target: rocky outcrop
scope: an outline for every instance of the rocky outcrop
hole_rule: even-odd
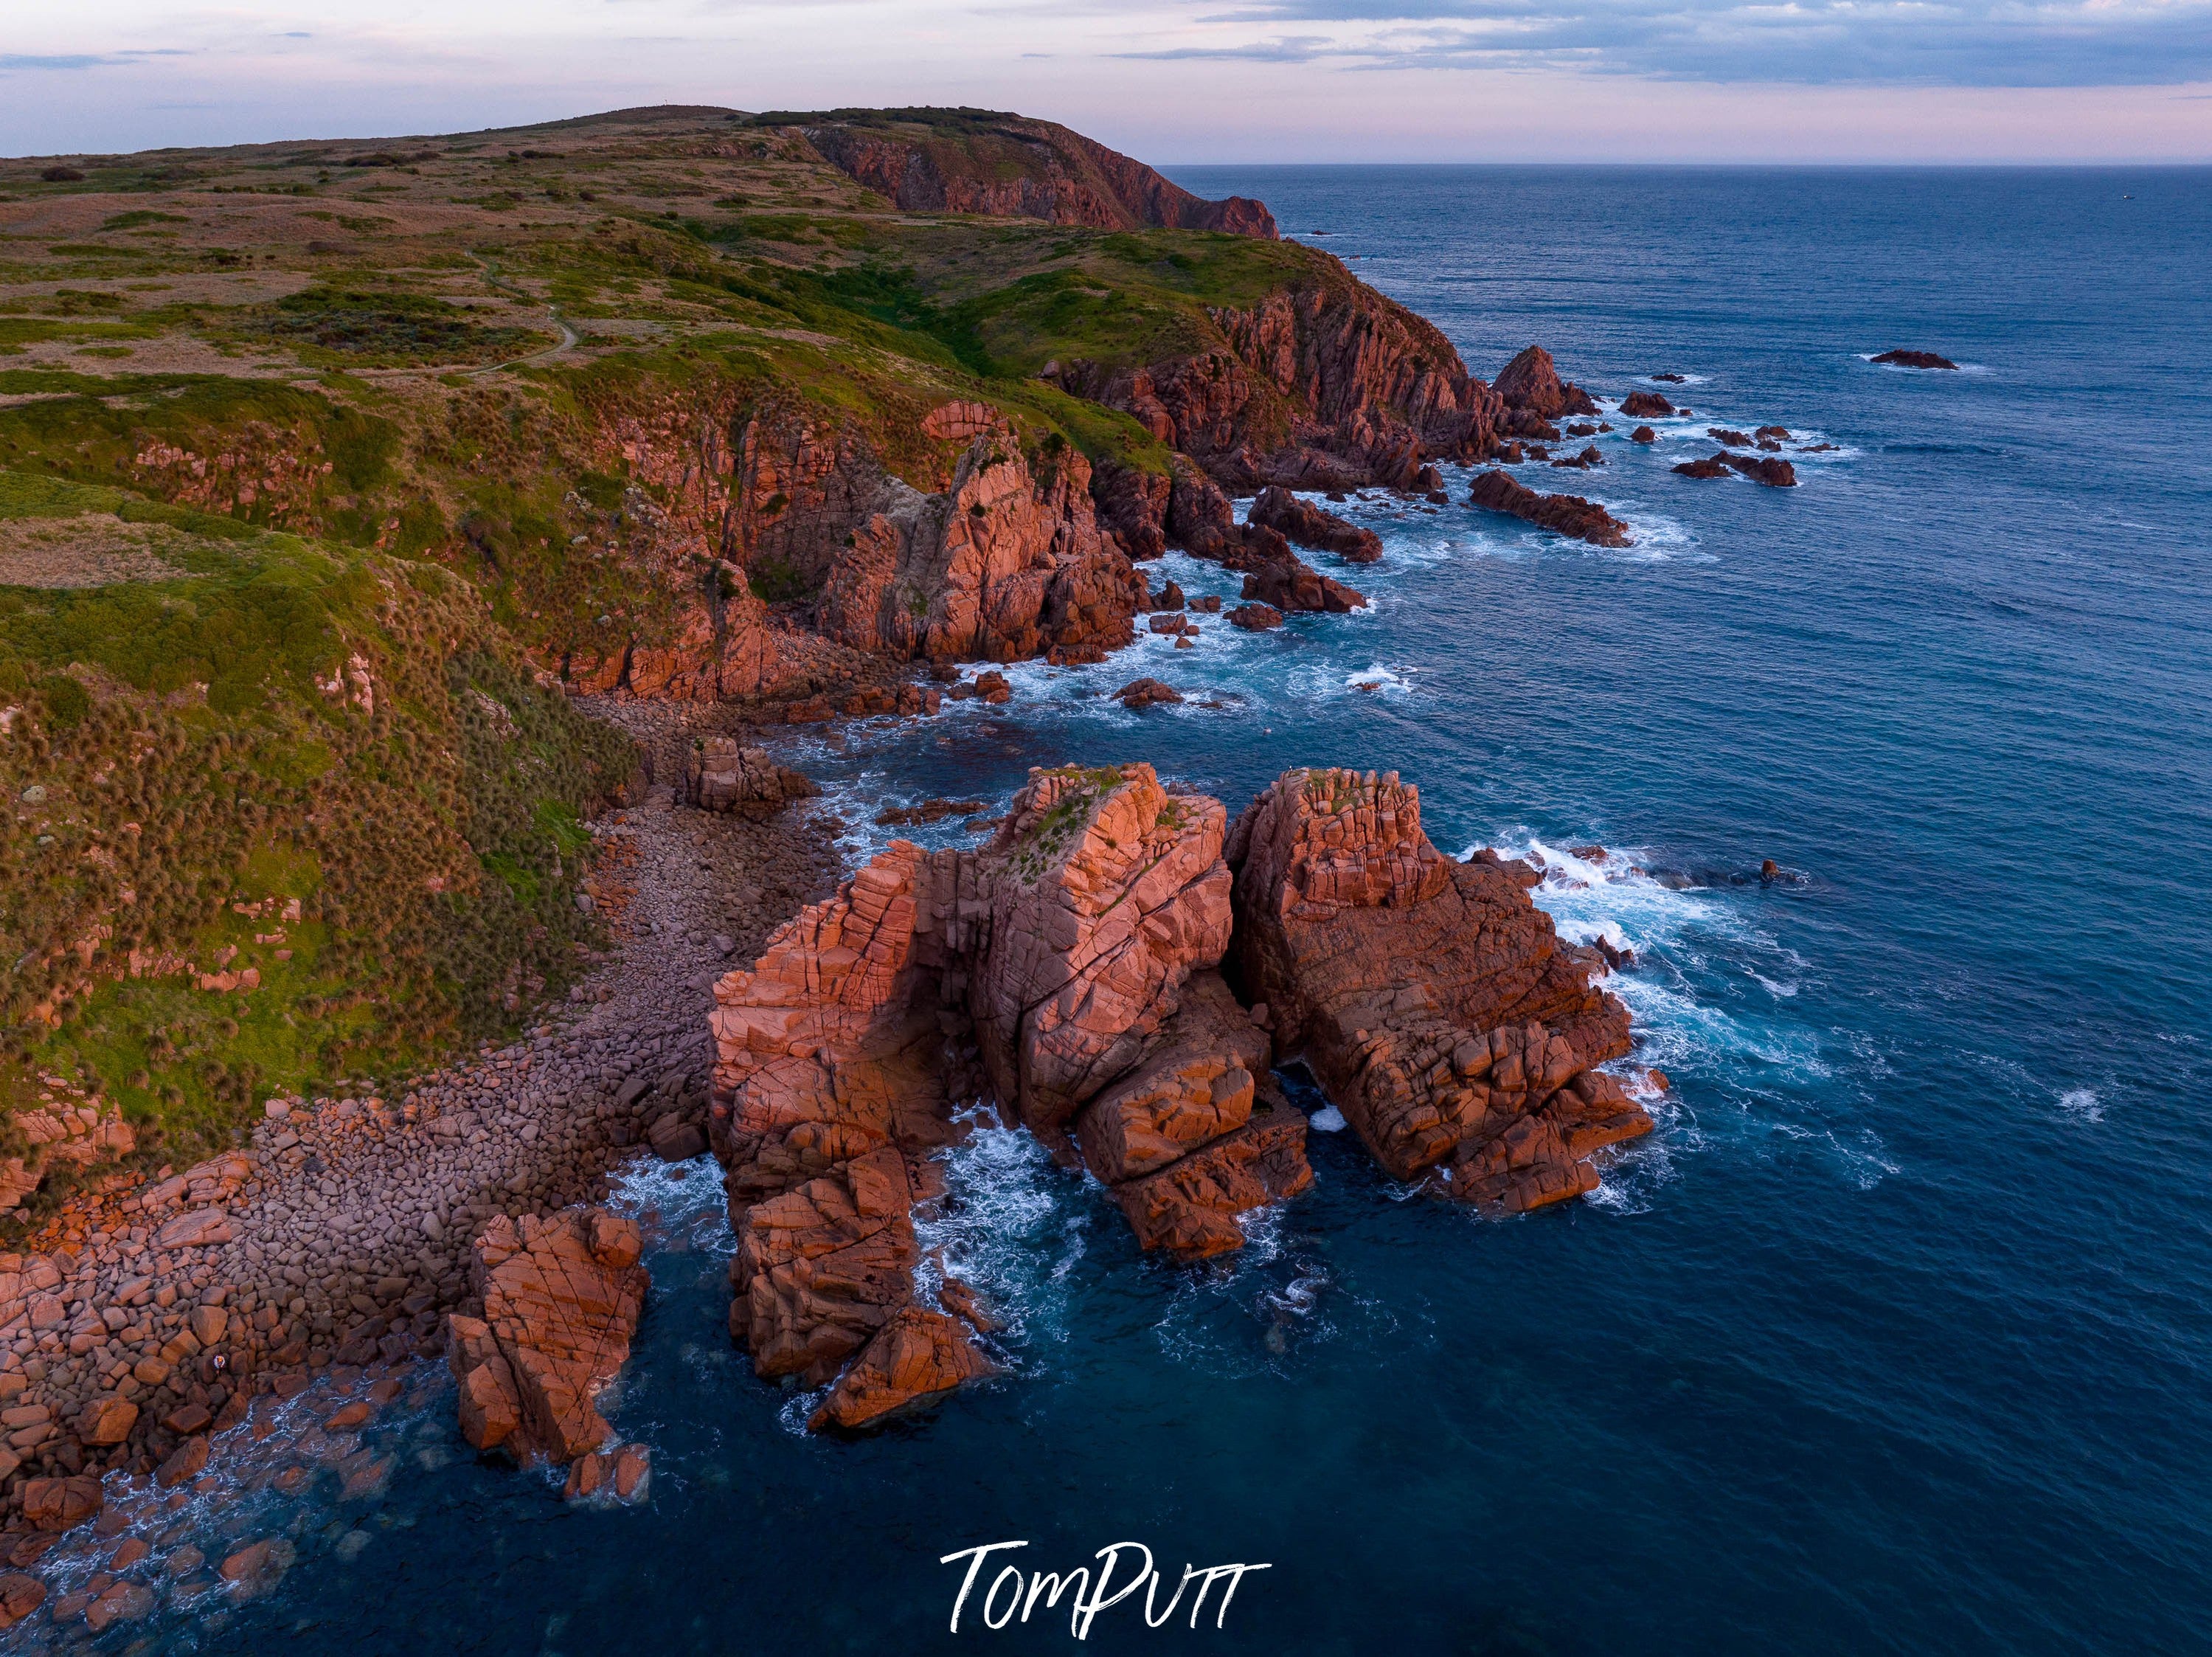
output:
[[[1344,613],[1366,606],[1366,598],[1359,591],[1321,574],[1295,557],[1285,557],[1263,563],[1247,573],[1240,597],[1280,612],[1310,612]]]
[[[1391,773],[1288,771],[1239,816],[1225,850],[1236,873],[1236,969],[1246,995],[1264,1006],[1281,1056],[1301,1056],[1380,1164],[1396,1179],[1419,1180],[1493,1212],[1514,1213],[1580,1194],[1597,1181],[1586,1159],[1601,1146],[1649,1130],[1651,1122],[1596,1065],[1628,1051],[1628,1013],[1619,1002],[1589,985],[1598,956],[1560,943],[1550,919],[1528,899],[1534,872],[1480,851],[1462,864],[1438,854],[1421,830],[1418,793]]]
[[[1431,460],[1475,460],[1492,454],[1504,403],[1468,370],[1447,339],[1427,321],[1355,281],[1334,260],[1316,257],[1314,269],[1249,308],[1221,308],[1209,314],[1219,338],[1209,346],[1137,366],[1063,361],[1048,375],[1062,389],[1128,413],[1161,441],[1225,486],[1243,494],[1272,484],[1292,490],[1329,490],[1376,484],[1414,490]]]
[[[472,1276],[483,1307],[481,1319],[456,1313],[448,1320],[449,1362],[459,1385],[459,1417],[464,1436],[477,1450],[503,1450],[522,1462],[550,1461],[565,1465],[599,1448],[611,1431],[592,1401],[625,1362],[650,1279],[639,1261],[641,1238],[635,1222],[599,1209],[574,1209],[548,1215],[496,1216],[476,1241]]]
[[[994,1374],[997,1367],[974,1349],[968,1337],[971,1326],[950,1313],[906,1305],[888,1321],[842,1375],[808,1423],[816,1431],[834,1429],[851,1431],[871,1426],[890,1416],[927,1407],[966,1383]]]
[[[1516,482],[1504,472],[1494,469],[1478,477],[1470,489],[1469,504],[1512,515],[1535,525],[1599,546],[1619,547],[1629,545],[1628,527],[1595,503],[1578,496],[1540,494]]]
[[[1936,353],[1915,350],[1893,349],[1871,356],[1870,361],[1878,364],[1935,370],[1957,370],[1959,364]]]
[[[801,773],[776,764],[764,748],[741,746],[734,739],[714,737],[702,740],[692,752],[686,782],[689,799],[701,809],[757,814],[772,812],[792,801],[817,796],[820,789]]]
[[[1291,551],[1289,541],[1279,531],[1257,521],[1237,525],[1231,503],[1219,486],[1185,457],[1177,456],[1166,528],[1171,540],[1200,557],[1217,561],[1247,575],[1242,596],[1278,610],[1345,612],[1366,605],[1364,594],[1314,570]]]
[[[1164,789],[1148,765],[1034,771],[988,846],[929,852],[900,841],[778,933],[758,965],[716,984],[714,1148],[724,1165],[734,1231],[731,1325],[761,1374],[830,1386],[812,1424],[853,1429],[926,1403],[995,1368],[975,1341],[994,1327],[971,1290],[951,1278],[929,1289],[914,1215],[944,1193],[933,1152],[963,1134],[951,1102],[981,1099],[1104,1185],[1144,1247],[1199,1259],[1242,1246],[1244,1215],[1306,1189],[1305,1121],[1273,1080],[1278,1057],[1302,1057],[1386,1170],[1502,1214],[1538,1207],[1593,1188],[1592,1154],[1651,1124],[1599,1064],[1627,1051],[1627,1012],[1589,982],[1601,956],[1564,945],[1527,894],[1534,872],[1483,851],[1461,864],[1440,856],[1420,831],[1418,795],[1391,775],[1289,771],[1227,831],[1219,801]],[[1226,955],[1249,1008],[1219,969]]]
[[[626,470],[635,482],[610,526],[626,564],[679,601],[672,615],[608,649],[569,649],[556,665],[578,689],[674,700],[773,700],[849,692],[884,676],[886,663],[921,656],[1011,660],[1059,651],[1102,651],[1127,643],[1141,588],[1123,547],[1144,547],[1145,473],[1117,472],[1127,537],[1100,527],[1088,461],[1054,436],[1029,452],[997,409],[964,399],[913,410],[911,437],[919,447],[898,476],[854,423],[781,397],[746,403],[732,390],[706,390],[690,405],[606,408],[595,441],[610,471]],[[1164,503],[1166,479],[1150,484]]]
[[[1276,222],[1263,204],[1243,197],[1206,201],[1171,183],[1154,169],[1056,124],[1006,113],[923,108],[850,113],[823,119],[794,118],[787,124],[833,165],[906,210],[1038,218],[1058,223],[1125,229],[1162,228],[1220,231],[1273,240],[1277,235]]]
[[[732,1264],[732,1326],[763,1374],[797,1374],[814,1385],[843,1375],[821,1420],[849,1428],[983,1371],[947,1348],[950,1325],[918,1301],[912,1208],[938,1190],[931,1152],[957,1136],[950,1101],[984,1096],[1071,1161],[1079,1118],[1102,1097],[1115,1102],[1090,1130],[1103,1147],[1120,1130],[1117,1192],[1147,1246],[1212,1253],[1241,1242],[1237,1214],[1302,1187],[1304,1118],[1281,1106],[1254,1129],[1250,1096],[1225,1083],[1219,1109],[1194,1115],[1174,1102],[1230,1073],[1264,1074],[1267,1045],[1212,972],[1230,942],[1230,874],[1220,854],[1227,813],[1218,800],[1164,789],[1149,766],[1036,771],[988,846],[929,852],[900,841],[778,933],[757,966],[717,983],[712,1146],[723,1165],[738,1248]],[[945,1310],[966,1318],[967,1297],[945,1297]],[[1210,1039],[1223,1045],[1214,1062],[1194,1053]],[[1143,1199],[1120,1188],[1148,1179]]]
[[[1663,394],[1638,390],[1628,394],[1619,405],[1617,411],[1624,417],[1643,418],[1672,417],[1675,412],[1674,405]]]
[[[1194,974],[1176,1014],[1165,1023],[1144,1061],[1084,1108],[1076,1130],[1086,1166],[1112,1190],[1142,1245],[1191,1259],[1235,1250],[1244,1241],[1237,1215],[1301,1192],[1312,1178],[1304,1155],[1304,1118],[1288,1106],[1271,1075],[1272,1045],[1217,972]]]
[[[1158,557],[1168,546],[1167,525],[1172,484],[1170,473],[1146,471],[1109,460],[1094,466],[1091,485],[1096,518],[1103,529],[1118,538],[1127,556],[1138,562]]]
[[[1678,474],[1701,479],[1725,478],[1734,472],[1770,487],[1795,487],[1797,482],[1791,462],[1762,455],[1747,455],[1723,451],[1709,456],[1677,464],[1670,470]]]
[[[1063,445],[1035,468],[1009,434],[978,435],[961,457],[948,491],[927,496],[892,477],[883,479],[877,499],[829,569],[815,611],[815,627],[827,639],[878,655],[1010,661],[1042,655],[1053,646],[1116,648],[1133,637],[1131,618],[1142,601],[1143,583],[1120,548],[1102,533],[1093,512],[1089,462]]]
[[[1272,485],[1260,492],[1248,512],[1248,522],[1274,530],[1293,545],[1328,551],[1355,563],[1371,563],[1381,557],[1383,545],[1376,533],[1304,501],[1283,488]]]
[[[1797,482],[1792,462],[1767,456],[1729,454],[1722,458],[1730,468],[1762,484],[1771,487],[1795,487]]]
[[[1498,375],[1492,387],[1508,409],[1552,422],[1569,414],[1596,415],[1600,411],[1593,399],[1582,388],[1560,380],[1550,354],[1540,346],[1530,345],[1516,355]]]

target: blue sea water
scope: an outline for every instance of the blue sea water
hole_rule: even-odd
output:
[[[629,1199],[655,1216],[654,1296],[612,1418],[655,1450],[653,1501],[635,1512],[572,1509],[544,1483],[457,1456],[442,1396],[381,1429],[398,1466],[380,1499],[314,1513],[281,1592],[206,1623],[165,1623],[165,1646],[295,1653],[902,1653],[1065,1646],[1066,1606],[1000,1631],[947,1630],[963,1547],[1026,1538],[1013,1563],[1066,1571],[1125,1538],[1149,1544],[1173,1582],[1185,1563],[1257,1563],[1224,1616],[1147,1630],[1133,1600],[1100,1616],[1089,1643],[1103,1650],[1465,1654],[2183,1651],[2204,1648],[2212,1607],[2212,173],[1350,168],[1179,169],[1201,194],[1244,193],[1439,325],[1483,375],[1532,341],[1607,403],[1671,370],[1694,413],[1639,450],[1616,421],[1601,471],[1521,475],[1603,501],[1636,532],[1627,550],[1596,551],[1466,507],[1352,503],[1387,554],[1348,578],[1374,606],[1250,637],[1212,622],[1194,651],[1149,637],[1103,667],[1018,667],[1011,704],[792,743],[871,846],[884,799],[1011,792],[1030,765],[1141,758],[1238,806],[1285,765],[1341,763],[1404,773],[1437,844],[1535,854],[1553,870],[1539,897],[1573,936],[1606,930],[1640,958],[1615,984],[1674,1091],[1587,1201],[1501,1224],[1394,1189],[1346,1133],[1312,1135],[1315,1189],[1260,1222],[1243,1257],[1196,1271],[1142,1257],[1102,1196],[1019,1136],[987,1129],[951,1155],[952,1200],[932,1240],[1012,1315],[1007,1377],[860,1443],[805,1436],[805,1399],[757,1380],[722,1333],[726,1236],[710,1170],[639,1175]],[[1802,443],[1796,490],[1673,476],[1708,425],[1784,424]],[[1184,687],[1186,705],[1130,715],[1100,694],[1144,673]],[[1958,374],[1879,369],[1867,355],[1903,344],[1958,359]],[[1170,554],[1154,577],[1233,594],[1221,570]],[[1762,886],[1765,857],[1802,878]]]

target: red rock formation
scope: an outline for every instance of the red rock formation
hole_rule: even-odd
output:
[[[919,1255],[910,1212],[918,1195],[915,1172],[896,1148],[886,1146],[837,1165],[830,1172],[743,1209],[730,1270],[733,1295],[729,1319],[732,1336],[746,1343],[763,1377],[795,1375],[810,1386],[830,1381],[914,1298],[913,1271]]]
[[[1227,612],[1226,620],[1243,630],[1255,631],[1270,630],[1283,625],[1284,612],[1271,605],[1253,602],[1242,604]]]
[[[1413,489],[1430,459],[1475,460],[1492,453],[1504,404],[1464,367],[1447,339],[1427,321],[1353,280],[1331,259],[1249,310],[1222,308],[1211,314],[1222,338],[1212,347],[1139,366],[1063,362],[1053,376],[1065,390],[1130,413],[1152,433],[1224,484],[1243,493],[1273,483],[1297,490],[1346,488],[1374,483]],[[1174,540],[1176,503],[1170,503],[1169,535]]]
[[[1893,349],[1875,356],[1870,359],[1874,363],[1923,369],[1955,370],[1960,365],[1936,353],[1914,350]]]
[[[1303,500],[1284,489],[1272,485],[1260,492],[1248,513],[1248,522],[1275,530],[1292,544],[1333,553],[1355,563],[1371,563],[1381,557],[1383,547],[1378,534]]]
[[[967,1326],[949,1314],[906,1305],[889,1320],[843,1374],[808,1423],[814,1431],[832,1428],[850,1431],[872,1425],[889,1416],[927,1406],[968,1382],[994,1374],[997,1368],[969,1344]]]
[[[915,108],[867,113],[863,118],[795,119],[788,124],[830,162],[907,210],[1039,218],[1060,223],[1129,229],[1153,227],[1221,231],[1273,240],[1277,235],[1275,222],[1262,203],[1241,197],[1207,202],[1171,183],[1154,169],[1058,125],[1012,114]]]
[[[1304,1155],[1305,1118],[1286,1105],[1270,1074],[1272,1046],[1215,972],[1194,974],[1176,1014],[1165,1023],[1141,1063],[1084,1108],[1076,1131],[1091,1173],[1111,1187],[1144,1248],[1163,1247],[1183,1258],[1201,1258],[1239,1248],[1244,1241],[1237,1215],[1298,1193],[1311,1182]]]
[[[1142,599],[1142,581],[1097,527],[1091,498],[1089,465],[1079,452],[1063,448],[1037,472],[1011,436],[978,436],[961,458],[948,492],[927,496],[891,478],[830,569],[817,606],[815,625],[826,638],[877,655],[1011,661],[1041,655],[1052,645],[1124,645],[1133,636],[1131,618]]]
[[[1296,1195],[1310,1185],[1312,1176],[1304,1152],[1307,1120],[1285,1100],[1271,1079],[1243,1124],[1158,1172],[1115,1187],[1114,1192],[1143,1248],[1162,1248],[1182,1258],[1202,1258],[1241,1248],[1245,1239],[1236,1215]]]
[[[1769,457],[1729,454],[1721,457],[1728,466],[1758,483],[1771,487],[1794,487],[1796,484],[1794,466],[1790,461]]]
[[[1675,411],[1674,405],[1663,395],[1653,392],[1638,391],[1630,393],[1620,402],[1617,411],[1625,417],[1643,418],[1671,417]]]
[[[1240,597],[1284,612],[1303,611],[1342,613],[1367,606],[1364,594],[1316,571],[1294,557],[1286,557],[1263,564],[1246,575]]]
[[[1211,796],[1168,794],[1147,765],[1088,771],[1074,767],[1035,771],[981,861],[992,867],[988,886],[988,937],[975,957],[969,1003],[984,1068],[999,1097],[1049,1142],[1058,1142],[1079,1106],[1133,1063],[1162,1020],[1174,1011],[1180,986],[1192,971],[1218,963],[1230,939],[1229,874],[1219,856],[1226,810]]]
[[[717,737],[702,740],[690,757],[686,783],[689,798],[702,809],[754,814],[772,811],[792,801],[817,796],[820,789],[801,773],[777,765],[763,748],[741,746],[734,739]]]
[[[797,1374],[818,1385],[859,1361],[822,1418],[848,1427],[938,1391],[943,1377],[981,1372],[948,1349],[943,1325],[907,1318],[896,1338],[883,1332],[915,1304],[913,1204],[930,1196],[933,1166],[920,1157],[953,1137],[948,1100],[989,1095],[1057,1150],[1071,1154],[1070,1125],[1102,1093],[1127,1106],[1122,1144],[1185,1146],[1176,1181],[1155,1184],[1131,1214],[1148,1243],[1206,1253],[1237,1245],[1236,1213],[1303,1186],[1303,1118],[1284,1109],[1249,1132],[1250,1092],[1230,1086],[1212,1118],[1173,1106],[1197,1082],[1266,1063],[1266,1045],[1212,972],[1230,941],[1230,875],[1220,855],[1226,813],[1216,799],[1168,792],[1148,766],[1036,771],[988,846],[927,853],[902,841],[778,932],[758,965],[717,984],[712,1146],[724,1164],[736,1234],[732,1325],[763,1374]],[[1125,1184],[1176,1172],[1154,1154],[1118,1162]],[[1196,972],[1204,1013],[1187,1009],[1184,985]],[[1213,1062],[1192,1053],[1209,1039],[1223,1049]]]
[[[1171,488],[1170,474],[1150,472],[1107,460],[1095,466],[1091,484],[1096,517],[1101,527],[1117,537],[1128,557],[1140,561],[1158,557],[1168,545],[1166,527]]]
[[[1267,1005],[1280,1051],[1301,1056],[1386,1171],[1402,1180],[1433,1174],[1441,1189],[1494,1211],[1511,1212],[1576,1195],[1596,1181],[1584,1158],[1600,1144],[1648,1130],[1650,1124],[1613,1081],[1590,1068],[1628,1050],[1628,1015],[1619,1002],[1588,986],[1595,954],[1560,945],[1550,920],[1526,896],[1533,872],[1483,852],[1461,864],[1437,853],[1420,829],[1418,793],[1390,774],[1291,771],[1239,815],[1226,850],[1237,874],[1236,964],[1247,994]]]
[[[1629,545],[1628,527],[1586,498],[1565,495],[1540,495],[1521,484],[1500,470],[1492,470],[1480,476],[1470,489],[1469,503],[1521,518],[1537,526],[1601,546],[1617,547]]]
[[[495,1217],[475,1244],[472,1276],[484,1307],[481,1319],[456,1313],[449,1320],[449,1361],[460,1386],[459,1413],[464,1436],[480,1451],[502,1447],[521,1461],[570,1462],[598,1447],[611,1431],[592,1401],[625,1361],[650,1280],[639,1261],[641,1241],[635,1222],[600,1209],[583,1208],[545,1216]]]
[[[805,910],[771,937],[767,952],[750,971],[729,973],[716,984],[711,1023],[717,1047],[709,1142],[726,1168],[734,1221],[745,1206],[890,1144],[917,1150],[945,1142],[941,1033],[936,1014],[946,941],[939,905],[958,893],[957,864],[899,840],[848,881],[835,898]]]
[[[1729,457],[1723,454],[1678,463],[1670,469],[1674,473],[1700,479],[1711,479],[1727,477],[1729,473]]]
[[[1597,414],[1597,405],[1583,389],[1560,380],[1550,354],[1540,346],[1530,345],[1515,356],[1500,373],[1492,387],[1508,408],[1552,421],[1568,414]]]

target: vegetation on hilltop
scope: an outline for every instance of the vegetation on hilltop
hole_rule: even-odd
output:
[[[1121,229],[903,211],[827,162],[780,117],[672,107],[472,134],[0,161],[0,946],[13,966],[0,1002],[0,1103],[22,1104],[55,1076],[122,1103],[149,1146],[219,1142],[265,1092],[388,1073],[505,1026],[566,983],[587,929],[574,899],[588,844],[579,816],[629,773],[627,743],[577,716],[532,667],[612,658],[667,638],[702,589],[729,580],[710,544],[670,564],[636,553],[670,504],[666,483],[639,474],[615,433],[678,411],[735,441],[753,410],[799,411],[924,489],[939,488],[961,444],[928,436],[923,417],[954,399],[996,408],[1044,470],[1070,445],[1097,462],[1164,475],[1169,453],[1139,422],[1037,377],[1055,362],[1130,367],[1222,346],[1218,309],[1248,309],[1283,291],[1355,285],[1334,259],[1291,243],[1188,230]],[[992,111],[833,112],[836,121],[913,133],[994,176],[1036,163]],[[764,600],[804,600],[767,569],[751,573]],[[252,987],[201,987],[252,967]]]

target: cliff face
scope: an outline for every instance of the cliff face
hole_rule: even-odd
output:
[[[1272,484],[1310,490],[1375,484],[1410,488],[1425,460],[1480,460],[1494,452],[1504,404],[1463,364],[1440,332],[1412,312],[1351,279],[1330,261],[1338,279],[1315,280],[1270,295],[1252,308],[1214,308],[1210,314],[1224,339],[1217,349],[1135,367],[1105,368],[1085,360],[1063,364],[1055,378],[1065,389],[1129,413],[1164,443],[1197,461],[1224,486],[1243,494]]]
[[[908,210],[1033,218],[1108,229],[1158,228],[1215,231],[1274,239],[1276,222],[1262,203],[1241,197],[1208,202],[1184,191],[1150,168],[1056,124],[1006,114],[924,109],[868,113],[863,122],[832,119],[793,127],[828,161]]]
[[[948,401],[923,415],[919,432],[933,452],[908,471],[942,486],[929,493],[891,472],[854,423],[832,421],[785,399],[741,407],[714,396],[622,411],[599,426],[591,447],[605,466],[621,465],[639,486],[623,503],[629,555],[644,574],[678,597],[674,624],[602,652],[570,652],[561,664],[571,680],[591,690],[696,700],[788,698],[880,675],[884,665],[923,658],[1010,661],[1041,655],[1055,646],[1109,649],[1128,643],[1144,588],[1117,541],[1101,530],[1092,503],[1089,462],[1063,441],[1048,437],[1032,458],[1004,415],[981,402]]]

